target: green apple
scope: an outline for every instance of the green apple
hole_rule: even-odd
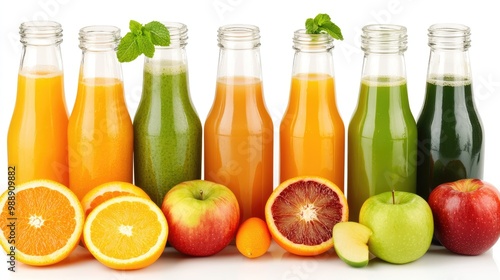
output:
[[[397,192],[385,192],[371,197],[365,201],[360,210],[359,222],[371,229],[373,233],[370,237],[368,243],[369,251],[377,257],[388,262],[398,264],[402,264],[414,261],[418,259],[424,255],[430,247],[434,230],[433,215],[431,209],[426,201],[418,195],[412,193],[395,191]]]
[[[353,267],[363,267],[367,265],[369,261],[369,249],[367,244],[372,233],[372,231],[367,227],[359,223],[353,222],[338,222],[333,228],[333,235],[334,247],[337,254],[344,262]]]

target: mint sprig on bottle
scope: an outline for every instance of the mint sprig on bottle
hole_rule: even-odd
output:
[[[327,14],[319,14],[314,18],[308,18],[305,23],[306,29],[306,34],[319,34],[325,32],[329,34],[333,39],[343,40],[343,36],[340,28],[336,24],[332,22],[330,16]]]
[[[170,35],[167,27],[163,24],[157,21],[153,21],[144,25],[132,19],[129,24],[130,32],[123,36],[118,46],[117,53],[117,57],[120,62],[129,62],[134,60],[142,54],[150,58],[153,57],[155,50],[155,46],[170,46]]]

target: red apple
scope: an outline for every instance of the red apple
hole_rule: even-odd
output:
[[[192,256],[209,256],[217,253],[226,247],[234,238],[239,225],[240,213],[238,202],[235,196],[231,190],[225,186],[208,181],[200,180],[194,180],[181,183],[173,187],[165,196],[162,205],[162,210],[166,217],[169,228],[169,232],[168,241],[170,245],[180,252]]]
[[[432,211],[435,225],[435,236],[440,243],[449,250],[457,254],[470,255],[478,255],[483,253],[492,247],[498,241],[500,234],[500,193],[495,187],[488,183],[478,179],[463,179],[454,182],[446,183],[437,186],[431,193],[428,201]]]

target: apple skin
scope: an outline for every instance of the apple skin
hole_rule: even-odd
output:
[[[490,249],[497,241],[500,235],[500,193],[493,185],[478,179],[462,179],[456,181],[439,185],[431,192],[428,201],[433,212],[434,218],[436,239],[446,248],[455,253],[465,255],[479,255]]]
[[[169,226],[169,234],[168,241],[170,245],[180,252],[192,256],[208,256],[216,254],[225,248],[234,238],[239,225],[240,215],[239,205],[235,196],[231,190],[225,186],[208,181],[202,180],[194,180],[181,183],[173,187],[165,196],[161,207]]]
[[[347,221],[349,222],[338,222],[333,228],[332,234],[334,243],[334,248],[338,256],[347,264],[353,267],[364,267],[368,265],[369,259],[369,249],[367,244],[372,233],[371,229],[357,222]]]
[[[372,234],[368,242],[370,252],[379,258],[389,263],[400,264],[408,263],[416,260],[423,256],[427,251],[431,244],[434,229],[432,212],[427,202],[423,198],[413,193],[395,191],[394,198],[395,203],[393,203],[393,192],[386,192],[372,196],[365,201],[360,210],[359,222],[372,230]]]

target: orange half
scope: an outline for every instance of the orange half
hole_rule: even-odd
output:
[[[275,242],[288,252],[298,255],[305,256],[314,256],[325,252],[333,247],[332,229],[336,223],[348,220],[348,208],[346,199],[342,191],[332,182],[326,179],[318,177],[308,177],[302,176],[289,179],[280,184],[273,192],[266,203],[265,210],[266,221],[270,232]]]
[[[26,264],[37,266],[42,266],[54,264],[66,258],[78,244],[81,235],[84,222],[84,213],[81,205],[76,195],[64,185],[50,180],[34,180],[17,186],[13,192],[5,191],[0,197],[0,206],[2,210],[0,217],[0,225],[2,232],[0,236],[0,242],[7,254],[12,250],[11,246],[15,246],[16,259]]]

